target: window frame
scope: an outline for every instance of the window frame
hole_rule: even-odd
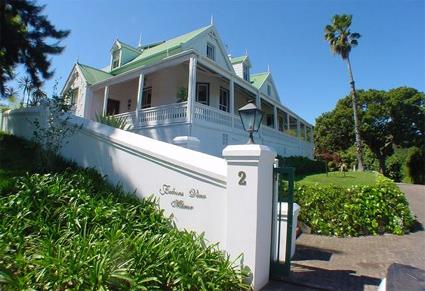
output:
[[[206,56],[210,59],[214,61],[216,60],[215,53],[215,46],[209,42],[207,42],[206,52]],[[209,52],[211,49],[212,57],[210,56]]]
[[[144,87],[143,90],[142,96],[143,96],[142,100],[141,109],[144,109],[152,107],[152,87],[150,86],[148,87]]]
[[[209,106],[210,102],[210,85],[209,83],[201,82],[197,82],[196,85],[196,94],[195,101],[202,104]],[[206,100],[207,98],[206,103],[199,101],[199,86],[206,86],[207,90],[206,91],[207,93]]]
[[[219,105],[219,110],[221,110],[225,112],[230,112],[230,93],[229,89],[223,88],[225,87],[220,87]],[[224,93],[228,94],[225,97],[221,94]],[[223,101],[224,99],[226,104],[223,104]]]
[[[119,67],[120,65],[121,54],[121,50],[119,49],[117,49],[112,52],[111,71],[112,70]],[[114,55],[117,54],[117,56],[115,59]],[[115,61],[117,61],[117,63],[115,66]]]

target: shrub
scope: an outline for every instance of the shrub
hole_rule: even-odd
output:
[[[127,117],[123,116],[116,116],[100,115],[96,115],[96,121],[103,124],[116,128],[124,130],[128,130],[130,126],[128,125],[127,121]]]
[[[408,149],[406,161],[406,165],[408,174],[414,184],[425,184],[425,149],[420,149],[416,147],[412,147]]]
[[[305,185],[296,183],[295,201],[301,206],[299,219],[310,227],[314,233],[326,235],[345,236],[375,235],[386,233],[391,233],[400,235],[409,231],[413,223],[413,218],[408,206],[408,203],[403,194],[398,188],[393,181],[379,174],[376,184],[372,185],[354,186],[348,188],[334,185]]]
[[[324,173],[326,169],[325,168],[325,163],[322,161],[311,160],[311,159],[301,156],[294,156],[286,157],[278,156],[279,161],[279,165],[282,167],[294,167],[295,169],[295,174],[298,175],[303,175],[317,173]]]
[[[405,149],[396,149],[392,155],[386,159],[385,163],[386,165],[386,176],[397,182],[401,182],[405,177],[407,174],[405,169],[407,154],[407,150]]]
[[[159,289],[166,290],[238,290],[248,288],[242,281],[245,275],[234,267],[233,262],[214,245],[207,246],[203,237],[192,232],[177,230],[170,218],[166,218],[153,199],[145,199],[140,201],[133,196],[128,196],[119,189],[109,186],[94,170],[69,170],[59,174],[29,175],[17,179],[10,193],[1,192],[0,201],[0,289],[12,289],[63,290],[67,289],[84,290],[104,289],[113,290],[126,290],[130,289],[145,290]]]

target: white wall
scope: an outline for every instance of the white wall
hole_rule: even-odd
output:
[[[140,197],[154,196],[159,199],[159,205],[164,210],[166,215],[172,215],[177,227],[204,233],[209,243],[219,243],[220,248],[227,251],[232,259],[236,259],[242,252],[244,256],[243,265],[249,267],[252,273],[251,287],[255,290],[260,290],[268,281],[269,276],[272,215],[272,170],[275,153],[267,147],[256,145],[230,146],[223,151],[226,159],[219,158],[114,128],[83,118],[72,116],[68,124],[80,126],[61,151],[61,155],[83,167],[92,167],[107,178],[110,183],[122,185],[123,189],[134,193]],[[5,113],[2,124],[4,130],[24,138],[31,139],[33,132],[32,121],[37,117],[43,125],[47,119],[46,109],[38,108],[29,108]],[[241,170],[245,175],[245,182],[241,184],[240,176]],[[244,208],[239,207],[242,200]],[[247,216],[246,209],[250,210]]]

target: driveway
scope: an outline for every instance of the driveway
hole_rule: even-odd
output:
[[[400,188],[405,194],[411,209],[419,223],[416,226],[416,231],[407,235],[399,236],[388,234],[380,236],[369,236],[354,238],[343,238],[329,237],[310,234],[302,234],[297,241],[296,253],[292,261],[291,276],[286,279],[287,283],[272,282],[263,290],[313,290],[317,289],[332,290],[376,290],[382,278],[386,276],[387,268],[393,263],[399,263],[425,269],[425,231],[421,225],[425,225],[425,185],[398,184]],[[288,284],[288,282],[296,283],[297,285]]]

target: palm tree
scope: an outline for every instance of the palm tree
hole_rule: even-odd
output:
[[[22,76],[19,80],[18,78],[18,87],[22,90],[23,94],[21,104],[21,108],[25,102],[25,95],[27,95],[27,100],[26,105],[28,105],[30,96],[32,91],[34,88],[31,78],[27,76],[23,77]]]
[[[32,106],[37,106],[40,102],[42,100],[46,98],[47,96],[47,94],[40,88],[35,88],[32,93],[32,97],[29,105]]]
[[[325,26],[325,38],[329,43],[333,53],[341,56],[343,60],[347,62],[348,70],[349,74],[352,98],[352,105],[353,111],[357,156],[358,164],[358,170],[363,171],[364,169],[362,143],[359,126],[359,123],[357,111],[357,96],[349,56],[352,48],[358,45],[358,39],[362,36],[358,33],[351,33],[350,28],[352,21],[352,16],[343,14],[344,15],[335,15],[332,19],[332,24]]]

